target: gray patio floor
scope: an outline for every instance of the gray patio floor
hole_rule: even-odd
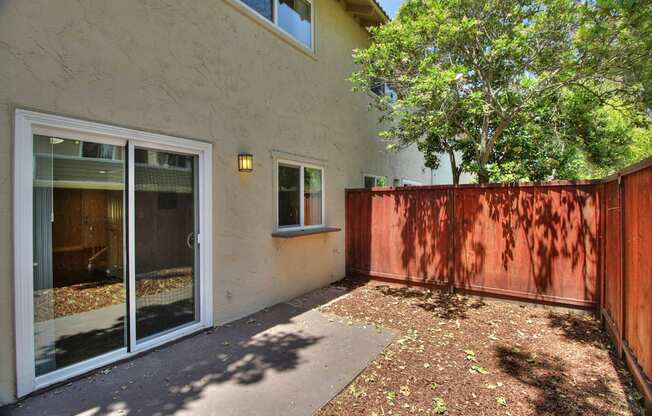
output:
[[[388,345],[395,333],[350,323],[324,314],[313,308],[345,293],[333,288],[326,288],[258,313],[227,326],[194,336],[60,387],[29,398],[16,405],[0,409],[0,415],[220,415],[311,415],[338,393]]]

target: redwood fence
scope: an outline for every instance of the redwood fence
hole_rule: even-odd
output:
[[[432,186],[397,188],[354,189],[346,191],[346,267],[349,275],[414,285],[439,287],[478,294],[598,310],[603,318],[620,354],[624,355],[648,401],[652,400],[649,378],[652,373],[652,158],[603,181],[559,182],[495,185]]]
[[[601,259],[602,259],[601,276],[600,314],[620,356],[624,357],[637,383],[645,395],[648,407],[648,412],[652,415],[652,386],[650,382],[652,375],[652,159],[648,159],[605,180],[598,186],[599,192],[602,196],[601,211],[602,230]]]
[[[447,286],[482,293],[587,307],[593,307],[597,302],[599,205],[596,186],[592,183],[559,183],[525,184],[505,186],[437,186],[347,191],[347,268],[349,273],[419,285]]]

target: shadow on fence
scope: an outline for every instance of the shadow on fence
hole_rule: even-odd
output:
[[[352,190],[347,192],[347,267],[351,273],[414,284],[448,286],[475,292],[589,307],[594,306],[597,299],[598,208],[595,184],[567,184],[524,185],[483,187],[423,187],[366,191]]]

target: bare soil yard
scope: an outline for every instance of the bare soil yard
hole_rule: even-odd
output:
[[[349,296],[323,308],[324,312],[335,315],[346,321],[366,322],[370,325],[398,330],[401,335],[342,392],[320,411],[319,415],[410,415],[414,414],[483,415],[643,415],[639,402],[641,398],[635,389],[628,373],[616,357],[609,341],[601,330],[599,322],[587,314],[569,313],[558,309],[468,297],[440,292],[345,280],[337,285],[346,285],[351,291]]]

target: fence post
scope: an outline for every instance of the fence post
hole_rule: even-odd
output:
[[[623,177],[620,173],[618,176],[618,195],[620,210],[620,233],[621,251],[620,255],[621,259],[620,270],[620,297],[619,301],[620,315],[620,321],[618,331],[618,355],[622,360],[625,338],[626,312],[626,246],[625,223],[625,203],[623,181]]]
[[[455,202],[456,188],[454,187],[448,189],[447,220],[447,228],[449,235],[449,277],[449,292],[454,294],[455,288],[455,276],[457,268],[456,266],[457,240],[457,233],[455,229]]]
[[[599,227],[598,231],[599,241],[599,256],[598,260],[599,264],[599,273],[598,282],[599,286],[598,291],[599,299],[597,303],[597,309],[598,317],[603,327],[605,326],[605,320],[603,315],[603,311],[606,305],[605,293],[606,279],[606,263],[605,259],[606,229],[606,211],[607,213],[605,183],[601,182],[596,187],[596,195],[598,198],[598,202],[596,205],[599,209]]]

